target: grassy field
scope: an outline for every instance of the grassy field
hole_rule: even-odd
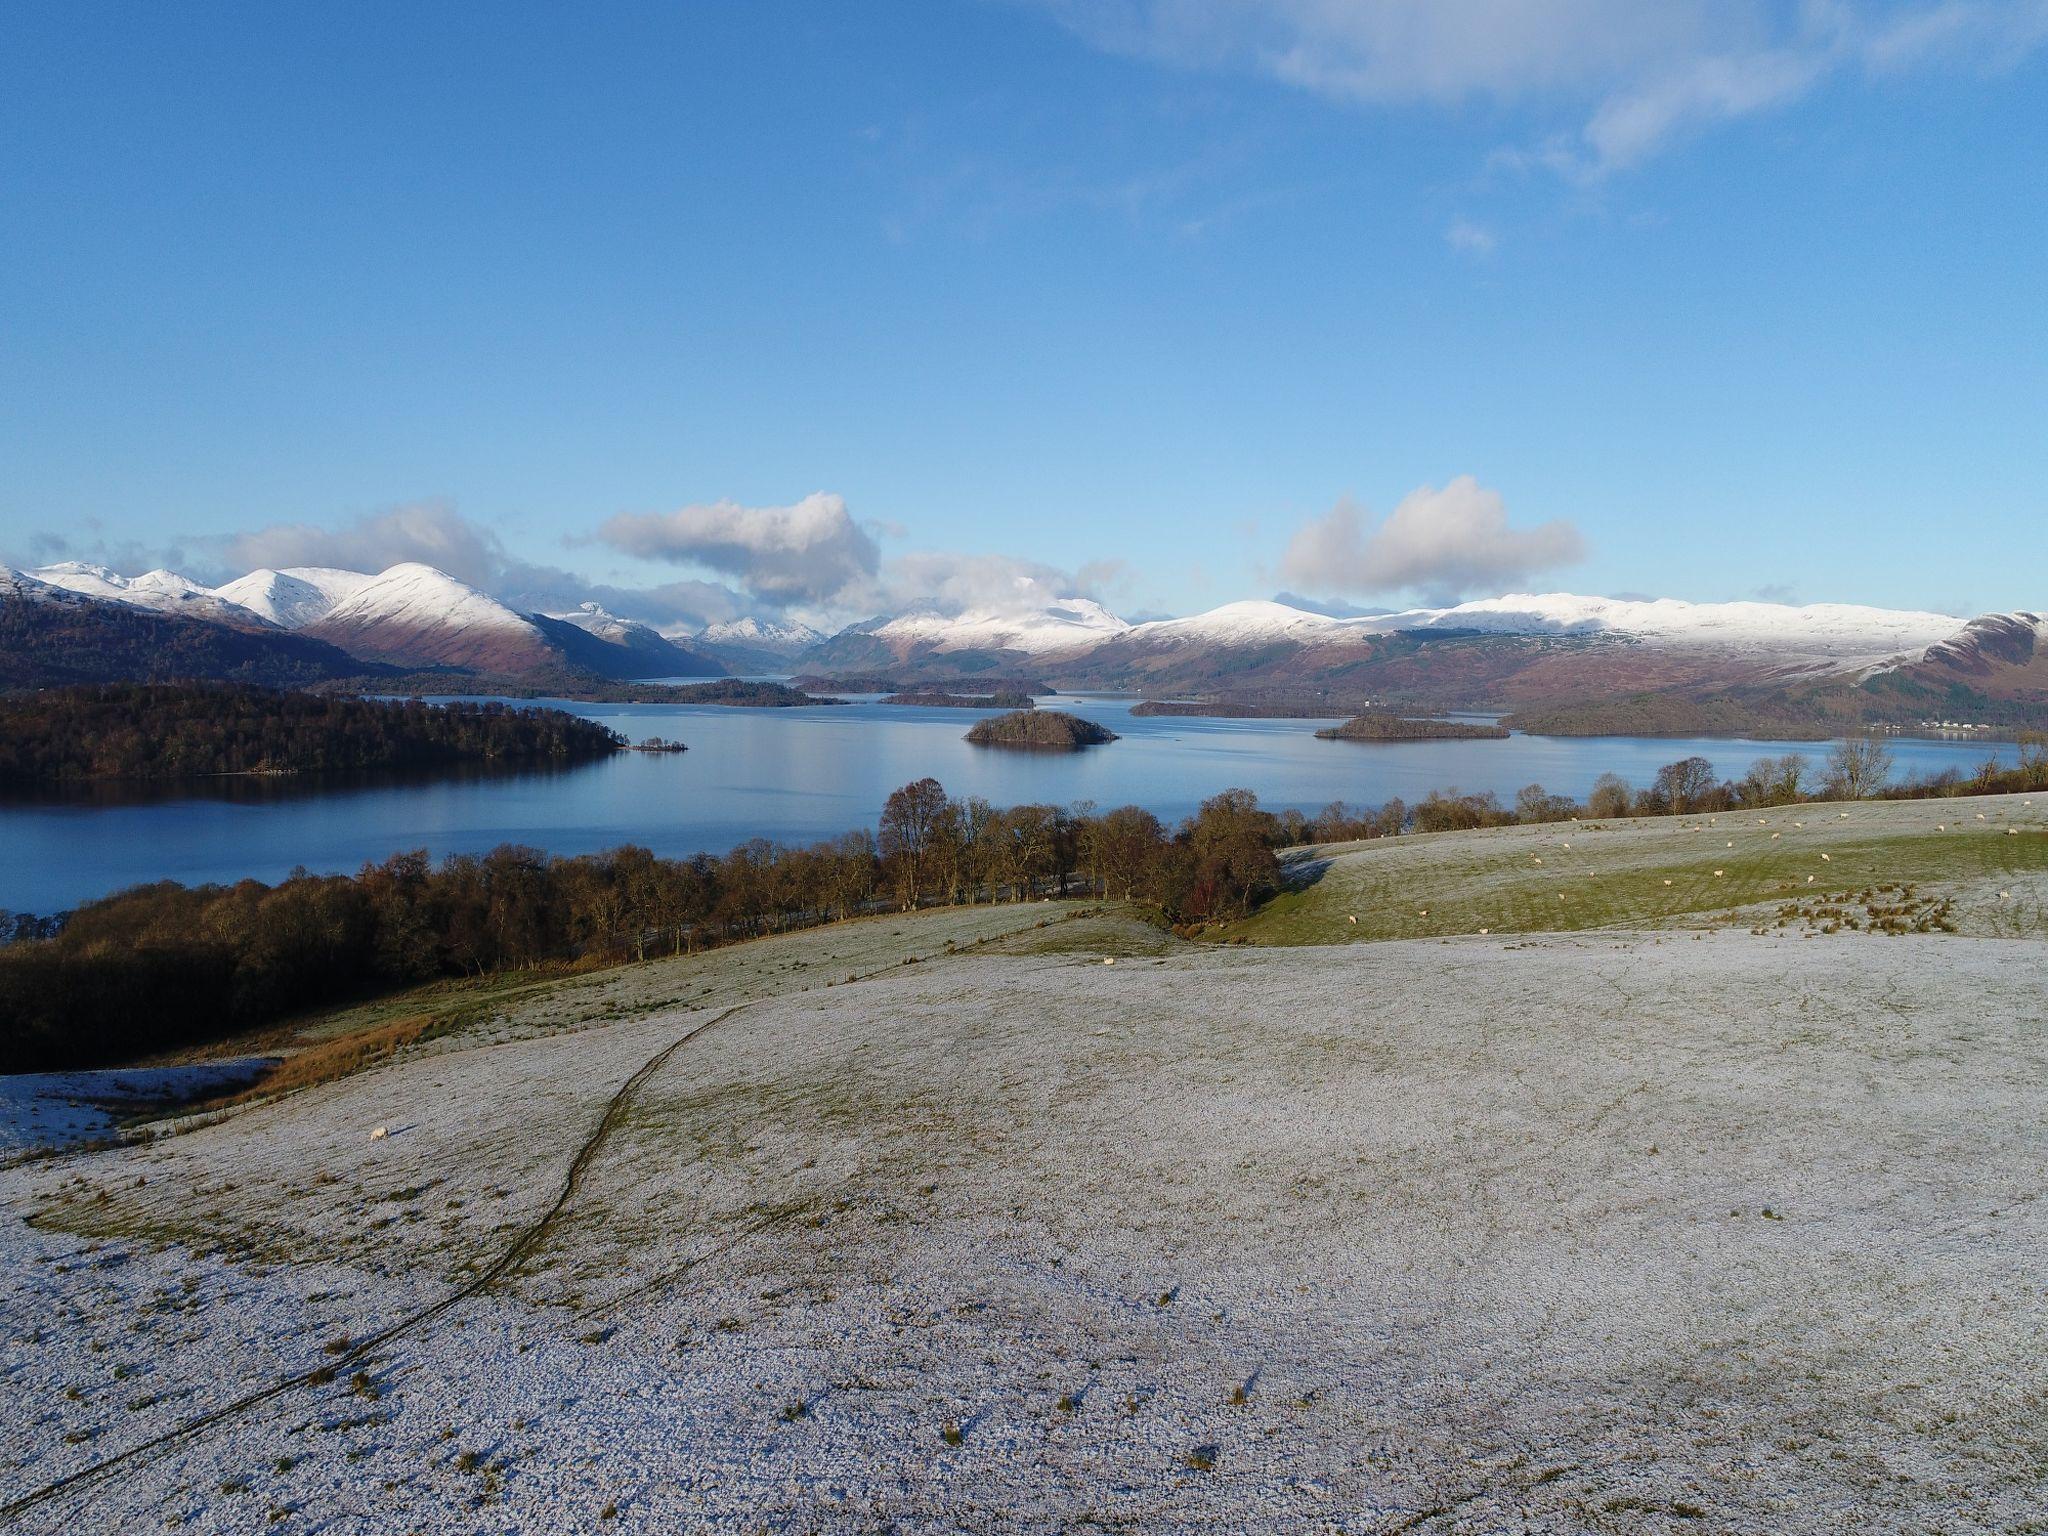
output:
[[[1697,925],[1776,926],[1782,907],[1802,909],[1787,925],[1821,930],[1832,919],[1822,909],[1846,910],[1868,927],[1871,909],[1910,905],[1920,914],[1942,909],[1955,931],[1983,936],[2048,938],[2048,800],[2009,796],[1935,801],[1820,804],[1744,814],[1571,823],[1416,836],[1303,850],[1288,860],[1291,889],[1221,936],[1257,944],[1308,945],[1391,939]]]
[[[1507,830],[1310,851],[1302,888],[1219,944],[1182,942],[1127,910],[1076,901],[896,914],[602,972],[438,987],[299,1026],[294,1090],[159,1138],[0,1167],[0,1368],[17,1408],[0,1440],[0,1506],[21,1530],[705,1531],[1437,1530],[2026,1530],[2042,1506],[2043,1186],[2043,831],[2036,807],[2014,801],[1801,808],[1797,815]],[[1872,905],[1913,918],[1899,939],[1850,929]]]

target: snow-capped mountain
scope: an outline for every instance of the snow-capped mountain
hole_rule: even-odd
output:
[[[365,659],[406,667],[452,666],[505,676],[580,671],[614,679],[721,675],[718,662],[666,639],[650,626],[616,617],[593,603],[562,617],[522,614],[493,597],[433,567],[407,562],[366,578],[302,630]],[[331,581],[316,583],[329,591],[346,583]]]
[[[60,570],[76,584],[63,585],[0,566],[0,614],[5,620],[5,639],[0,644],[0,687],[52,687],[72,684],[201,679],[293,687],[361,674],[364,664],[334,646],[282,630],[241,609],[220,602],[175,601],[176,583],[146,582],[138,600],[134,581],[106,579],[115,572]],[[163,606],[150,600],[168,591],[174,599]],[[120,597],[81,588],[111,588]]]
[[[1132,627],[1094,600],[1070,596],[1038,610],[969,610],[953,617],[927,612],[906,614],[886,621],[867,632],[887,644],[918,646],[930,652],[978,650],[1007,651],[1035,655],[1069,650],[1127,632]]]
[[[805,655],[828,638],[811,626],[795,621],[768,620],[751,616],[710,625],[690,639],[693,646],[717,658],[734,673],[774,674],[787,671],[796,659]]]
[[[1883,673],[1885,682],[1941,690],[1967,689],[1998,698],[2036,697],[2048,705],[2048,613],[2031,610],[1980,616],[1927,650],[1919,659]]]
[[[1635,601],[1557,593],[1540,595],[1511,595],[1360,622],[1385,624],[1389,629],[1444,629],[1516,634],[1615,634],[1669,645],[1868,665],[1921,651],[1955,632],[1961,621],[1949,614],[1827,603],[1798,606],[1752,601],[1697,603],[1674,599]]]
[[[1227,604],[1197,615],[1149,622],[1129,627],[1121,633],[1129,644],[1165,648],[1236,647],[1292,642],[1304,645],[1327,644],[1375,632],[1365,626],[1381,622],[1376,619],[1341,619],[1267,600],[1247,600]]]
[[[1916,654],[1954,633],[1962,622],[1950,615],[1839,604],[1787,605],[1757,602],[1695,603],[1672,599],[1637,601],[1557,593],[1508,595],[1447,606],[1339,619],[1272,601],[1237,602],[1188,618],[1158,621],[1129,628],[1126,638],[1133,645],[1160,648],[1263,646],[1283,642],[1309,646],[1357,644],[1377,635],[1429,631],[1527,636],[1610,637],[1651,644],[1771,658],[1780,662],[1821,662],[1863,668]]]
[[[358,587],[302,630],[366,659],[406,666],[457,666],[508,674],[543,669],[557,658],[536,624],[492,597],[432,567],[416,562],[393,566]]]
[[[374,579],[373,575],[341,569],[317,567],[293,567],[280,570],[259,569],[214,589],[214,595],[242,606],[286,629],[300,629],[325,617],[337,605]]]
[[[600,638],[616,642],[630,636],[645,634],[659,636],[659,631],[652,626],[636,620],[625,619],[609,611],[598,602],[588,601],[569,611],[548,613],[544,616],[570,624]]]
[[[246,627],[268,624],[268,620],[249,609],[177,573],[159,568],[131,578],[103,566],[68,560],[39,568],[29,574],[46,584],[84,595],[130,606]]]
[[[404,667],[461,667],[498,675],[583,671],[612,679],[722,675],[724,668],[713,656],[685,642],[672,641],[647,624],[615,616],[592,602],[561,618],[524,614],[431,566],[408,562],[375,574],[323,567],[261,568],[211,590],[175,572],[160,570],[131,578],[104,566],[65,561],[30,573],[9,573],[0,594],[20,599],[61,592],[103,603],[185,617],[243,630],[299,632],[362,661]]]
[[[535,616],[533,620],[547,638],[563,651],[568,662],[612,679],[722,675],[722,663],[698,647],[666,637],[650,624],[620,617],[595,602],[586,602],[570,612]]]
[[[31,602],[47,602],[55,590],[51,585],[25,572],[0,564],[0,600]]]
[[[1018,610],[977,609],[950,616],[929,610],[873,619],[850,626],[804,655],[804,666],[820,671],[868,672],[921,665],[927,675],[971,673],[1051,655],[1078,655],[1131,629],[1128,624],[1091,599],[1066,598],[1041,608]]]
[[[317,567],[257,570],[213,590],[166,569],[131,577],[102,566],[65,561],[28,572],[0,571],[0,600],[109,604],[252,632],[297,631],[366,662],[405,667],[460,667],[495,676],[585,674],[621,679],[794,671],[881,673],[903,682],[1013,672],[1063,686],[1380,699],[1429,706],[1503,706],[1646,691],[1835,687],[1882,677],[1899,697],[1955,687],[2002,698],[2032,697],[2048,686],[2048,618],[2034,611],[1961,620],[1939,613],[1849,605],[1616,599],[1563,593],[1511,594],[1443,607],[1336,617],[1280,601],[1239,601],[1196,615],[1130,625],[1094,600],[1072,596],[1040,607],[914,612],[864,621],[827,638],[805,624],[748,616],[679,638],[590,601],[561,614],[525,614],[429,565],[408,562],[375,574]],[[333,658],[292,658],[289,666],[327,666]],[[90,625],[93,614],[75,609],[69,621]]]
[[[706,644],[716,646],[741,646],[793,657],[824,640],[824,633],[798,620],[766,620],[753,615],[710,625],[693,637]]]

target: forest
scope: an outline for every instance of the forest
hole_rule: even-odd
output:
[[[190,889],[169,881],[116,894],[58,919],[1,915],[0,1072],[108,1065],[172,1046],[215,1040],[293,1016],[432,980],[509,970],[596,966],[694,950],[874,911],[1082,894],[1141,903],[1185,937],[1249,913],[1280,888],[1279,853],[1288,847],[1516,824],[1707,812],[1812,801],[2048,791],[2048,736],[2023,740],[2019,764],[1894,784],[1889,752],[1880,737],[1842,741],[1819,770],[1797,754],[1757,760],[1740,779],[1722,780],[1701,756],[1669,763],[1641,788],[1604,774],[1584,802],[1530,784],[1505,806],[1495,795],[1436,790],[1417,803],[1270,812],[1245,788],[1223,791],[1174,828],[1140,807],[993,806],[924,778],[889,795],[877,827],[798,848],[755,839],[725,854],[668,859],[634,846],[569,858],[515,845],[433,861],[424,851],[405,852],[350,876],[298,874],[273,887],[254,880]]]
[[[568,761],[609,754],[624,741],[602,725],[562,711],[488,703],[427,704],[416,700],[382,701],[233,685],[127,683],[70,687],[0,698],[0,787],[18,788],[106,779],[158,780],[209,775],[410,769],[460,763],[507,764]]]

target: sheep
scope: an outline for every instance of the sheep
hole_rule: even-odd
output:
[[[370,1132],[370,1139],[375,1140],[382,1140],[387,1138],[389,1134],[387,1126],[379,1125]]]

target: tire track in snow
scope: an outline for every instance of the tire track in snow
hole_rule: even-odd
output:
[[[211,1429],[302,1387],[328,1384],[343,1368],[360,1363],[375,1351],[419,1329],[461,1303],[482,1294],[531,1255],[554,1228],[580,1187],[585,1173],[642,1088],[686,1044],[722,1022],[776,995],[730,1006],[680,1036],[640,1066],[612,1096],[598,1124],[577,1151],[554,1202],[485,1271],[440,1299],[358,1342],[341,1355],[183,1423],[0,1506],[0,1522],[12,1522],[33,1509],[63,1495],[90,1490],[117,1471],[148,1456],[191,1441]],[[1020,929],[987,936],[932,959],[965,954],[1028,931]],[[1067,912],[1039,926],[1055,926],[1101,913],[1100,906]],[[863,982],[897,972],[904,960],[855,977]],[[658,1284],[674,1279],[693,1264],[656,1279]],[[603,1311],[627,1297],[621,1296],[599,1308]]]
[[[437,1301],[406,1316],[362,1340],[331,1361],[283,1379],[232,1402],[189,1419],[167,1431],[56,1480],[1,1507],[0,1520],[12,1521],[56,1497],[89,1489],[135,1461],[189,1441],[268,1402],[303,1387],[328,1384],[340,1372],[484,1292],[530,1257],[552,1230],[576,1194],[591,1163],[627,1113],[640,1089],[687,1043],[755,1003],[734,1004],[681,1035],[641,1065],[611,1097],[597,1125],[576,1152],[555,1200],[542,1215],[526,1227],[487,1269]]]

